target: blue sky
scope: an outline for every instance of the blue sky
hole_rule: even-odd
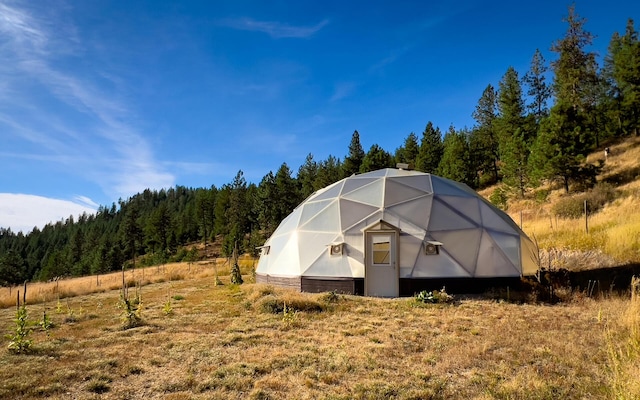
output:
[[[374,142],[392,153],[412,131],[419,135],[430,120],[444,132],[451,124],[458,129],[475,125],[471,115],[486,85],[496,86],[510,65],[524,76],[537,47],[549,62],[556,56],[548,48],[565,34],[568,2],[456,1],[183,1],[0,1],[0,226],[24,231],[130,197],[146,188],[158,189],[176,186],[207,187],[229,183],[240,169],[248,181],[258,183],[265,174],[286,162],[295,173],[309,152],[319,161],[331,154],[343,158],[354,130],[358,129],[365,152]],[[604,56],[613,31],[624,32],[628,18],[640,19],[640,3],[627,1],[575,1],[577,14],[587,19],[585,29],[597,36],[591,49]]]

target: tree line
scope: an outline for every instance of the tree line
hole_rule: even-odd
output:
[[[534,52],[529,70],[522,76],[509,66],[496,87],[490,84],[484,89],[472,114],[476,124],[470,128],[457,129],[451,125],[444,133],[430,121],[420,136],[410,133],[392,154],[375,143],[366,153],[361,145],[359,131],[354,131],[344,159],[332,155],[317,161],[310,153],[295,174],[285,162],[275,173],[269,171],[258,184],[247,182],[240,170],[231,182],[220,187],[200,188],[177,187],[160,190],[147,190],[110,206],[101,206],[95,214],[85,214],[37,228],[26,234],[0,227],[0,285],[14,284],[29,280],[48,280],[56,277],[106,273],[128,266],[150,265],[172,261],[194,261],[200,256],[195,249],[187,250],[186,245],[200,241],[206,244],[216,240],[222,244],[219,256],[229,256],[236,245],[241,251],[254,253],[297,205],[315,191],[351,175],[407,163],[419,171],[436,174],[478,188],[499,183],[506,196],[522,197],[543,182],[557,181],[568,192],[571,187],[584,188],[593,185],[602,165],[586,163],[586,155],[614,138],[640,134],[640,44],[633,20],[629,19],[624,33],[614,33],[601,66],[597,63],[596,54],[587,50],[595,37],[584,28],[586,20],[580,17],[572,5],[565,20],[568,26],[565,36],[550,45],[556,59],[548,63],[538,49]]]

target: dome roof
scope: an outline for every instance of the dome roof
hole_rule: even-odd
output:
[[[312,194],[284,219],[266,243],[256,271],[257,275],[363,278],[365,273],[364,259],[365,247],[363,233],[373,225],[383,223],[388,228],[398,230],[399,278],[514,277],[531,274],[537,270],[535,246],[508,215],[485,200],[469,187],[451,180],[422,172],[394,169],[383,169],[346,178]]]

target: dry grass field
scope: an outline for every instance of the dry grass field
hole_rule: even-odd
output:
[[[3,339],[0,354],[0,399],[52,398],[57,399],[466,399],[535,399],[640,398],[640,299],[616,298],[591,299],[578,295],[560,305],[521,304],[476,298],[458,299],[454,304],[424,304],[408,298],[390,300],[328,294],[302,294],[257,284],[230,285],[225,275],[224,285],[217,287],[211,274],[149,284],[139,289],[143,306],[139,327],[123,329],[118,289],[68,298],[61,305],[55,300],[27,306],[33,330],[31,352],[17,355],[7,350],[8,339]],[[9,333],[15,326],[15,307],[0,310],[0,331]],[[42,320],[44,310],[55,325],[47,333],[35,325]]]
[[[30,351],[19,353],[8,349],[20,326],[15,305],[20,287],[0,288],[0,399],[515,399],[640,399],[640,282],[627,294],[587,297],[585,293],[565,290],[562,303],[510,302],[511,298],[457,297],[453,304],[423,304],[412,298],[381,299],[325,294],[303,294],[251,283],[255,259],[240,260],[246,283],[238,286],[229,284],[229,263],[223,260],[190,264],[172,264],[124,272],[130,295],[140,294],[140,323],[127,329],[121,299],[122,273],[30,284],[27,291],[27,316],[23,331]],[[613,145],[600,181],[615,184],[618,198],[590,217],[588,234],[583,220],[556,218],[552,206],[558,201],[574,196],[544,187],[546,202],[536,201],[537,193],[511,204],[508,212],[540,246],[543,266],[576,270],[614,266],[640,260],[640,138]],[[48,320],[54,324],[48,330],[41,327]],[[225,284],[216,286],[216,275]],[[490,190],[480,193],[489,198]]]

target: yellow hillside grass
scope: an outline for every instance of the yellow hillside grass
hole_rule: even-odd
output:
[[[123,283],[123,272],[113,272],[113,273],[75,278],[61,279],[57,281],[28,283],[26,299],[27,304],[32,304],[51,301],[71,297],[120,289]],[[228,276],[230,272],[229,259],[220,258],[215,260],[192,263],[171,263],[159,266],[131,269],[125,271],[124,276],[125,283],[129,288],[138,285],[144,286],[152,283],[181,280],[187,278],[203,279],[215,276]],[[18,291],[20,294],[20,302],[22,302],[24,291],[24,286],[0,287],[0,308],[16,306]],[[250,257],[240,257],[239,262],[241,273],[251,275],[257,261]]]
[[[634,400],[640,398],[640,277],[634,277],[632,281],[632,288],[631,299],[624,309],[619,320],[612,322],[617,325],[608,331],[607,340],[609,355],[609,364],[611,372],[612,391],[616,399]]]
[[[597,212],[589,215],[586,224],[584,218],[561,218],[555,215],[553,208],[557,202],[579,195],[579,193],[565,194],[562,188],[547,186],[536,190],[547,194],[546,201],[542,203],[535,201],[536,193],[530,193],[526,199],[510,201],[507,213],[530,237],[536,241],[543,253],[558,252],[575,256],[579,253],[581,259],[577,268],[588,268],[603,267],[628,263],[640,262],[640,163],[640,137],[632,137],[610,146],[611,151],[598,180],[614,187],[619,197]],[[590,155],[586,161],[593,163],[604,159],[604,153],[598,152]],[[489,188],[480,192],[485,198],[489,198],[494,188]],[[567,265],[573,269],[577,265]]]
[[[522,222],[522,228],[531,238],[536,240],[540,248],[546,250],[556,249],[589,252],[599,252],[608,256],[620,264],[640,261],[640,198],[633,196],[628,196],[616,200],[597,213],[588,217],[587,224],[584,218],[571,219],[567,218],[558,218],[542,208],[536,212],[523,213]],[[509,214],[515,221],[520,222],[520,212]]]

